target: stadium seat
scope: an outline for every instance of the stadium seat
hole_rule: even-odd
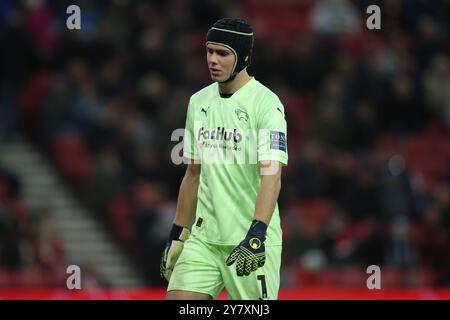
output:
[[[47,72],[38,72],[33,74],[24,87],[19,93],[18,98],[18,105],[24,121],[25,127],[32,135],[37,135],[41,127],[42,122],[37,120],[40,118],[40,111],[44,104],[43,102],[53,86],[56,77],[53,73]]]
[[[52,142],[52,150],[55,157],[56,163],[62,174],[68,178],[74,185],[78,191],[86,190],[91,172],[91,167],[92,165],[85,141],[84,141],[82,136],[76,133],[67,133],[55,137]]]
[[[332,214],[334,209],[335,209],[336,205],[333,201],[326,198],[319,198],[321,199],[305,200],[301,200],[296,203],[296,210],[297,214],[301,216],[302,219],[312,227],[321,228],[326,225],[326,223]]]
[[[120,196],[110,202],[107,209],[108,220],[120,242],[129,248],[135,243],[135,234],[134,229],[132,224],[132,220],[133,208],[129,200],[122,196]]]

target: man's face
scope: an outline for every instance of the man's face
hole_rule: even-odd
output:
[[[227,80],[230,76],[235,62],[236,57],[231,50],[223,46],[214,44],[207,44],[207,61],[212,80],[220,82]]]

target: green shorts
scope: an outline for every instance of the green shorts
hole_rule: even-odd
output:
[[[266,247],[266,258],[265,265],[253,272],[248,276],[238,277],[236,273],[236,263],[228,267],[225,263],[234,246],[228,246],[214,245],[206,243],[194,235],[192,235],[185,243],[184,248],[174,268],[168,287],[167,291],[178,290],[202,293],[210,295],[214,300],[225,287],[229,299],[234,300],[277,300],[280,282],[281,252],[282,246],[274,246]]]

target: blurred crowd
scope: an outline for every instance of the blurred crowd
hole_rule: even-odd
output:
[[[65,250],[53,220],[53,210],[48,207],[29,209],[21,197],[22,187],[19,177],[0,163],[0,288],[12,284],[19,286],[59,286],[65,282],[66,274],[66,261]]]
[[[183,129],[189,96],[209,83],[204,43],[207,29],[219,18],[229,16],[246,17],[254,27],[256,39],[250,73],[276,93],[285,105],[288,128],[289,166],[283,171],[282,190],[279,202],[284,234],[282,285],[291,287],[314,285],[340,286],[365,285],[366,268],[373,264],[381,266],[384,283],[391,286],[450,285],[450,1],[418,0],[354,1],[347,0],[259,1],[176,0],[164,1],[82,1],[7,0],[0,2],[0,141],[14,138],[15,132],[24,132],[48,157],[77,194],[111,230],[146,276],[147,285],[163,285],[159,275],[159,259],[173,219],[179,186],[185,167],[171,163],[171,152],[177,141],[171,141],[171,133],[178,128]],[[366,7],[378,3],[382,12],[380,30],[367,30],[366,25]],[[81,7],[81,30],[68,30],[66,7],[75,3]],[[1,217],[17,214],[0,191]],[[4,255],[13,240],[1,231],[0,255]],[[3,181],[11,181],[5,167],[0,176],[0,190]],[[8,259],[9,266],[21,260]],[[21,209],[25,217],[32,213]]]

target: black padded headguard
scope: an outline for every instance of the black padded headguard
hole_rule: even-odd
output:
[[[206,43],[216,44],[224,46],[231,50],[235,56],[236,60],[230,76],[225,82],[228,82],[234,79],[239,72],[248,67],[251,61],[251,57],[254,39],[252,27],[250,25],[247,21],[241,19],[227,18],[223,18],[214,23],[207,33]]]

